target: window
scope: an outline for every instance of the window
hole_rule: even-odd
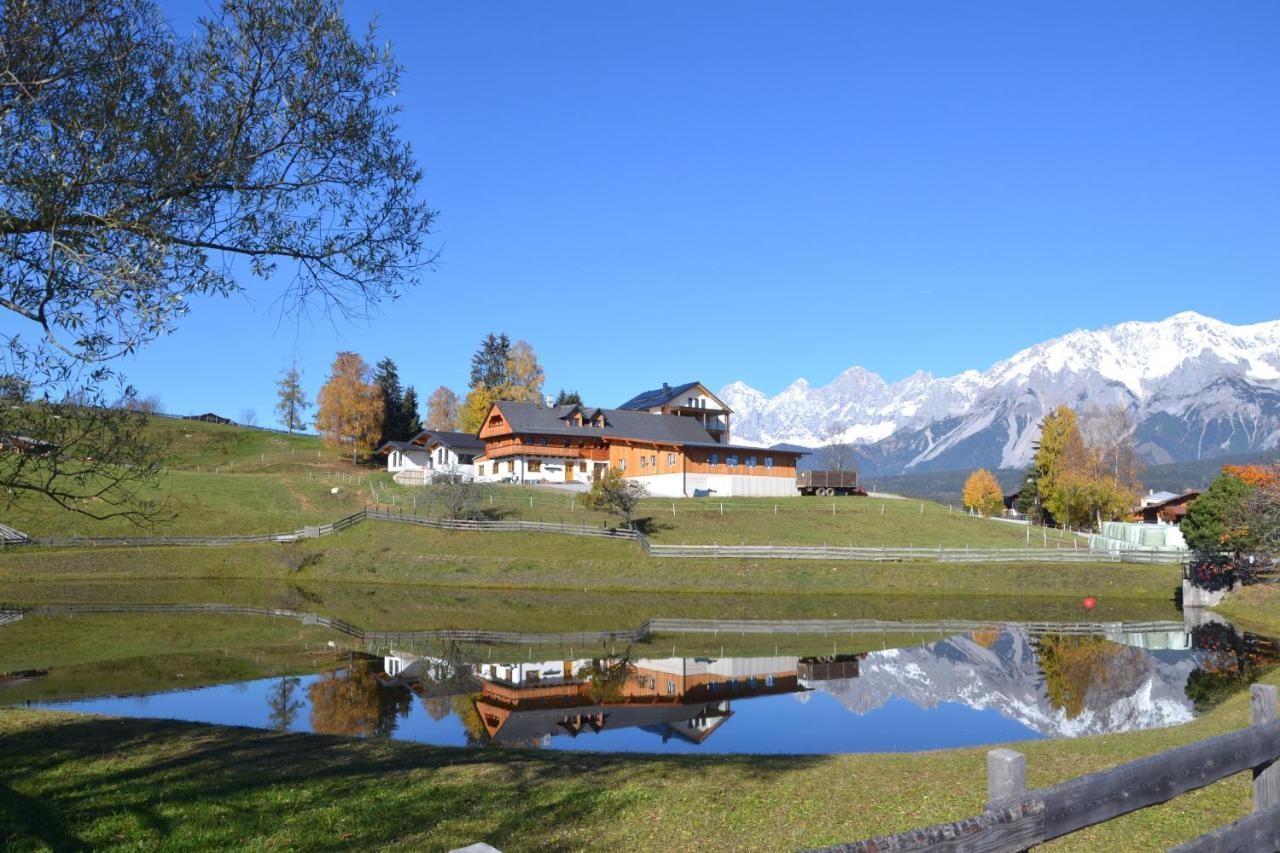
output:
[[[578,470],[582,473],[586,473],[588,469],[586,461],[580,461],[578,465]]]
[[[676,464],[676,454],[673,452],[669,452],[667,456],[667,465],[670,467],[674,467]]]
[[[627,467],[627,460],[625,458],[618,460],[618,467],[619,471],[625,471]]]
[[[773,457],[767,455],[764,459],[764,467],[767,469],[772,469],[774,466],[774,462]]]
[[[729,454],[726,458],[726,465],[732,467],[738,466],[739,462],[739,457],[735,454]]]
[[[563,440],[563,445],[566,449],[570,447],[570,440],[567,436]]]
[[[547,437],[543,436],[539,438],[538,445],[546,447],[548,443]]]
[[[657,465],[657,458],[655,453],[649,456],[651,468],[652,467],[656,469]]]
[[[530,472],[541,472],[541,460],[533,459],[527,462],[527,470]]]
[[[477,470],[478,476],[485,476],[485,465],[481,464],[477,466]]]
[[[667,680],[667,695],[674,695],[676,691],[676,686],[674,680]]]
[[[765,686],[768,688],[773,688],[775,685],[774,676],[773,674],[769,674],[765,676]]]
[[[640,467],[642,469],[647,467],[647,457],[641,455],[639,459]]]
[[[756,467],[756,458],[753,454],[745,457],[745,466],[752,469]]]
[[[514,464],[514,460],[507,460],[507,473],[514,473],[515,468]]]
[[[719,454],[716,452],[711,452],[709,459],[709,465],[719,465],[720,461]]]

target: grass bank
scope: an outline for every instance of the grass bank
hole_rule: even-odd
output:
[[[985,749],[886,755],[780,756],[648,756],[441,748],[412,744],[287,734],[159,721],[109,719],[9,709],[0,711],[0,837],[10,849],[94,847],[253,848],[385,847],[442,850],[483,839],[505,850],[637,848],[666,849],[790,849],[829,844],[961,817],[978,811],[985,799]],[[1246,773],[1167,803],[1071,836],[1050,849],[1131,851],[1164,849],[1247,813],[1251,792]],[[1241,693],[1191,724],[1131,734],[1017,744],[1028,756],[1029,784],[1035,788],[1248,724],[1248,696]]]
[[[291,579],[297,581],[358,581],[364,583],[406,583],[445,587],[620,591],[789,593],[798,594],[977,595],[1031,597],[1109,597],[1168,600],[1181,579],[1179,567],[1166,565],[1017,563],[977,564],[918,562],[861,562],[812,560],[668,559],[649,558],[633,543],[549,534],[477,533],[435,530],[390,524],[366,523],[335,536],[289,545],[272,544],[209,548],[85,549],[43,550],[28,549],[0,555],[0,581],[193,578],[216,579]]]
[[[1231,594],[1218,606],[1213,609],[1242,627],[1257,633],[1273,637],[1280,637],[1280,587],[1264,584],[1242,588]]]

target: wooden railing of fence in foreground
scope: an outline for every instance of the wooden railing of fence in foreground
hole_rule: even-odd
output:
[[[1239,731],[1195,742],[1043,789],[1027,791],[1025,756],[1011,749],[994,749],[987,754],[987,806],[981,814],[962,820],[826,848],[841,853],[903,853],[913,851],[981,853],[1022,850],[1170,799],[1249,769],[1253,774],[1253,813],[1173,849],[1179,853],[1221,853],[1225,851],[1270,851],[1280,849],[1280,763],[1280,723],[1277,719],[1277,688],[1268,684],[1251,687],[1252,725]]]

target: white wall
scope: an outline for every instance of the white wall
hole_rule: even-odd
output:
[[[426,449],[409,451],[393,450],[387,454],[387,471],[392,472],[429,469],[430,465],[430,459]]]

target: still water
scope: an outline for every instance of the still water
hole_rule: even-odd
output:
[[[1187,630],[1103,636],[1044,633],[1015,628],[959,634],[925,645],[850,655],[727,657],[645,657],[643,651],[608,659],[501,660],[455,648],[433,655],[395,653],[379,658],[354,658],[348,667],[311,676],[263,679],[178,691],[44,703],[38,707],[124,716],[164,718],[295,731],[391,738],[446,745],[522,746],[554,749],[677,753],[815,753],[909,751],[1127,731],[1180,724],[1256,678],[1277,660],[1276,644],[1219,622]]]

